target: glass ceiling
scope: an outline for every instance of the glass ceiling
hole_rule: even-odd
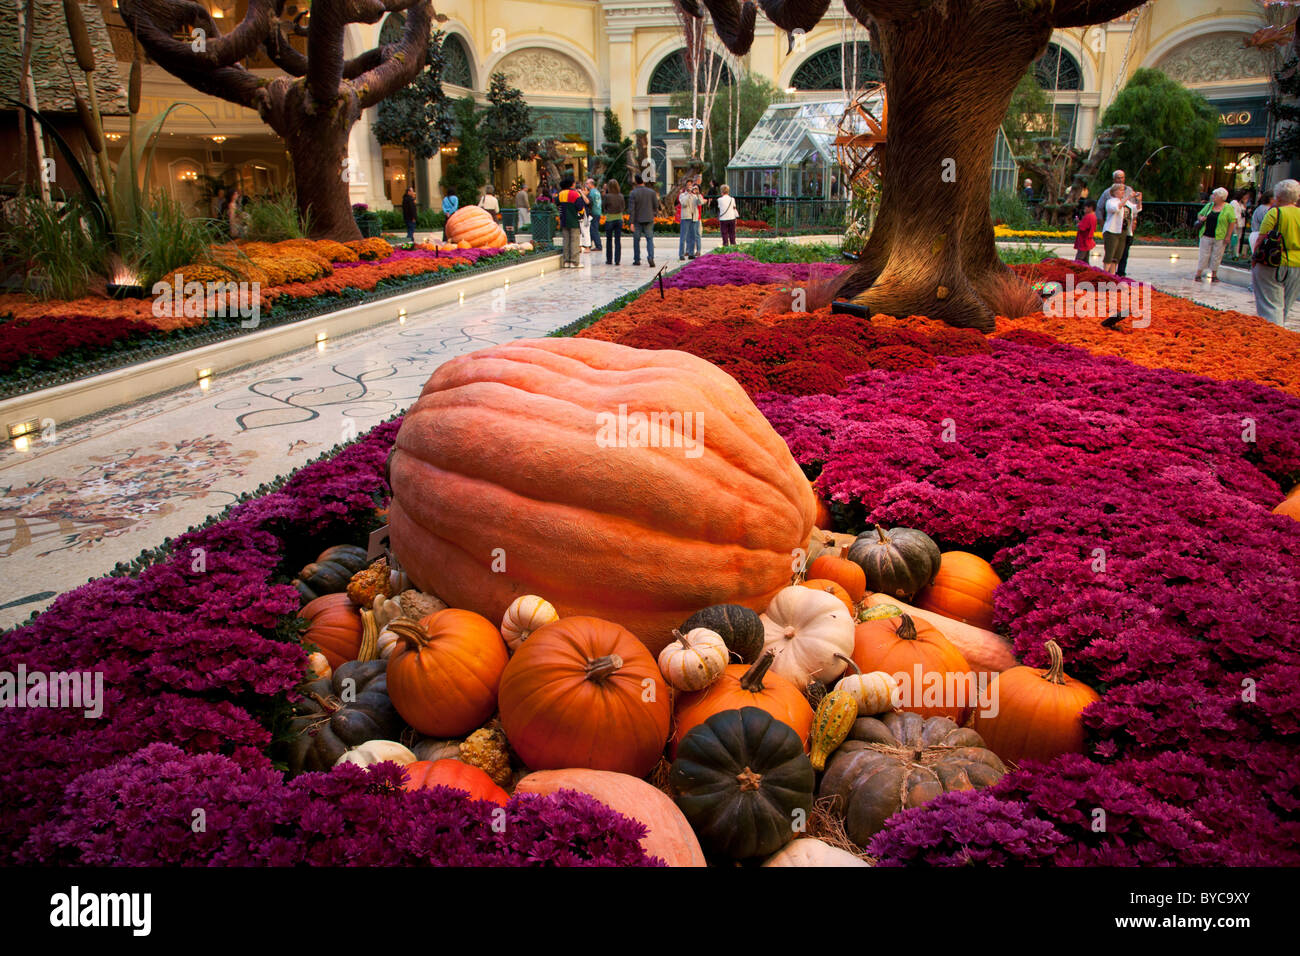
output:
[[[846,105],[842,98],[815,101],[801,100],[796,102],[772,104],[765,112],[728,165],[728,169],[768,168],[800,164],[807,160],[833,163],[835,155],[834,142]],[[869,110],[879,116],[879,97],[869,101]]]

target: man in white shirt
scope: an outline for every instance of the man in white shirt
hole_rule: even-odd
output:
[[[1098,209],[1103,219],[1103,267],[1105,271],[1114,273],[1126,251],[1126,245],[1131,239],[1133,222],[1141,207],[1141,193],[1135,192],[1126,185],[1124,170],[1115,170],[1111,186],[1100,197]]]
[[[500,220],[499,211],[500,213],[499,203],[494,193],[494,187],[488,184],[485,188],[485,192],[478,205],[491,214],[494,220]]]

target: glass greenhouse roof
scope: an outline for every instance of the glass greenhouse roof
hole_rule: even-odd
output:
[[[796,165],[806,161],[834,162],[835,154],[834,142],[846,105],[842,97],[817,101],[800,100],[795,102],[771,104],[728,164],[728,169],[767,168]],[[873,103],[871,111],[878,115],[880,106]]]

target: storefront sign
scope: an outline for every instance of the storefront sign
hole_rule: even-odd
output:
[[[1268,106],[1266,97],[1230,100],[1209,100],[1218,112],[1219,130],[1218,137],[1222,139],[1265,136],[1268,128]]]

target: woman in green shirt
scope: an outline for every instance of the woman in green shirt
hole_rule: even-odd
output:
[[[1273,189],[1276,205],[1262,219],[1256,249],[1274,228],[1278,229],[1282,238],[1283,252],[1280,264],[1276,267],[1260,264],[1252,265],[1252,285],[1256,302],[1257,313],[1271,323],[1287,326],[1290,318],[1300,331],[1300,208],[1296,205],[1300,197],[1300,183],[1293,179],[1280,181]]]
[[[1199,281],[1207,272],[1211,281],[1218,281],[1219,266],[1237,223],[1235,210],[1227,205],[1228,191],[1221,187],[1214,190],[1210,199],[1198,214],[1199,255],[1195,280]]]

